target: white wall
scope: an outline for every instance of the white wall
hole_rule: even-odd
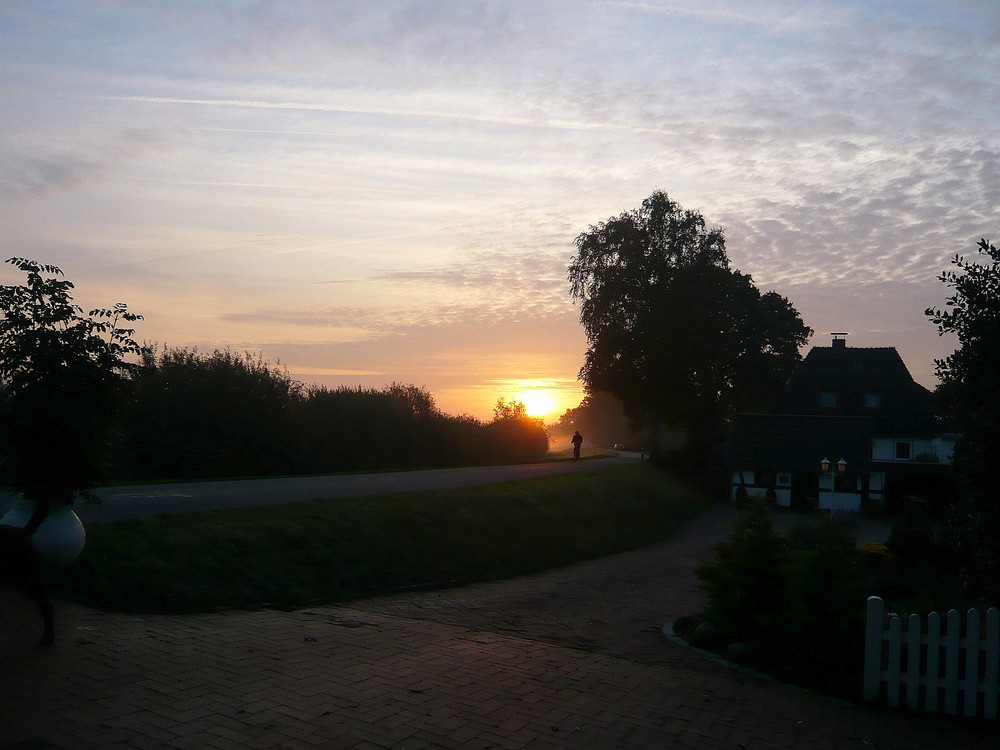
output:
[[[904,436],[897,437],[882,437],[874,438],[872,442],[872,459],[877,461],[908,462],[921,454],[930,454],[936,456],[941,463],[949,463],[955,440],[940,438],[915,438]],[[910,459],[896,459],[896,445],[899,441],[910,443]]]

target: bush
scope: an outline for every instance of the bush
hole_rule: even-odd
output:
[[[395,383],[385,388],[304,388],[284,371],[248,353],[239,355],[226,350],[207,354],[185,349],[165,349],[158,353],[146,352],[134,380],[134,399],[115,454],[115,477],[119,482],[321,473],[444,466],[526,462],[542,459],[548,449],[548,437],[540,420],[527,416],[523,404],[499,402],[494,420],[486,424],[468,416],[452,417],[439,412],[430,393],[419,387]]]
[[[764,657],[780,645],[782,616],[784,612],[789,560],[789,550],[784,540],[773,528],[769,511],[763,503],[754,503],[740,518],[730,539],[717,546],[715,559],[699,566],[697,572],[708,598],[705,619],[721,632],[729,642],[744,642],[752,645],[760,656]]]
[[[548,451],[548,438],[542,419],[529,416],[523,403],[515,401],[509,403],[500,398],[494,410],[494,419],[485,426],[484,433],[486,448],[490,455],[484,457],[488,463],[517,463],[537,460]]]
[[[123,326],[142,319],[121,302],[108,309],[91,310],[87,316],[72,298],[73,283],[62,278],[61,269],[22,258],[12,258],[6,261],[27,276],[24,284],[0,286],[0,460],[7,485],[37,503],[41,519],[53,504],[71,504],[76,492],[92,488],[102,476],[128,373],[134,368],[128,357],[140,353],[140,347],[132,338],[134,331]]]
[[[406,404],[389,393],[368,389],[341,388],[335,390],[313,389],[296,411],[297,433],[294,437],[299,470],[305,473],[317,473],[369,469],[398,468],[419,465],[421,459],[418,420]]]
[[[240,355],[227,350],[205,354],[189,349],[165,349],[159,353],[148,351],[134,379],[134,400],[117,453],[117,472],[119,480],[193,479],[290,473],[294,468],[294,458],[289,451],[294,429],[291,420],[294,406],[302,399],[301,386],[281,370],[248,353]]]
[[[802,655],[795,659],[785,659],[786,678],[812,685],[824,685],[839,692],[856,689],[856,678],[862,667],[867,579],[854,543],[854,535],[835,521],[825,520],[790,533],[789,540],[792,552],[788,581],[786,618],[783,623],[786,654]]]
[[[744,663],[763,669],[778,677],[850,697],[860,682],[867,580],[850,531],[828,519],[814,524],[799,524],[790,531],[787,541],[774,531],[767,506],[760,502],[751,506],[740,519],[731,538],[717,547],[715,558],[697,569],[708,599],[703,618],[723,636],[718,649]]]

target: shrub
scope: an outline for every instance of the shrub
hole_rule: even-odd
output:
[[[73,283],[62,278],[61,269],[18,257],[6,261],[27,275],[24,284],[0,286],[0,445],[5,481],[27,498],[37,501],[42,518],[52,504],[71,504],[77,491],[90,489],[102,477],[113,428],[132,364],[128,358],[141,350],[132,337],[134,330],[122,326],[141,319],[120,302],[109,309],[92,310],[87,316],[72,300]]]
[[[852,681],[862,666],[864,624],[867,581],[851,532],[834,521],[824,520],[789,535],[789,543],[793,551],[789,567],[786,616],[783,623],[785,654],[797,655],[795,659],[785,659],[788,678],[809,684],[837,685],[844,676],[849,686],[854,687]]]
[[[717,547],[715,558],[697,569],[708,599],[704,617],[721,635],[720,649],[743,662],[762,668],[781,678],[824,689],[842,695],[851,695],[859,682],[867,582],[850,530],[829,519],[813,524],[799,524],[790,531],[787,540],[775,532],[767,507],[758,501],[739,520],[731,538]]]
[[[774,530],[769,511],[763,503],[754,503],[742,514],[730,539],[717,545],[715,559],[699,566],[697,573],[709,600],[704,615],[706,620],[717,628],[732,642],[745,642],[754,645],[763,656],[780,644],[781,621],[785,603],[789,558],[789,550],[781,536]]]
[[[291,473],[295,460],[289,451],[293,431],[291,420],[293,406],[302,399],[301,386],[284,371],[250,354],[235,354],[228,350],[216,350],[209,354],[194,350],[165,348],[160,352],[147,351],[135,378],[135,398],[123,432],[124,440],[119,447],[117,459],[118,479],[187,479]]]

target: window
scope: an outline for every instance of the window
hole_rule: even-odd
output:
[[[877,393],[868,393],[864,395],[864,407],[870,409],[878,409],[881,405],[881,396]]]
[[[907,442],[896,442],[895,447],[895,455],[896,459],[909,460],[911,456],[911,443]]]
[[[820,394],[820,407],[832,408],[837,406],[837,394],[830,392],[824,392]]]

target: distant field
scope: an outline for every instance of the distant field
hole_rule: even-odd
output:
[[[76,566],[53,577],[52,590],[60,598],[116,611],[180,612],[269,606],[287,608],[366,597],[416,587],[442,586],[510,576],[634,548],[668,538],[711,501],[650,465],[630,464],[595,471],[460,489],[415,492],[350,499],[320,500],[285,505],[123,521],[90,529],[86,552]]]

